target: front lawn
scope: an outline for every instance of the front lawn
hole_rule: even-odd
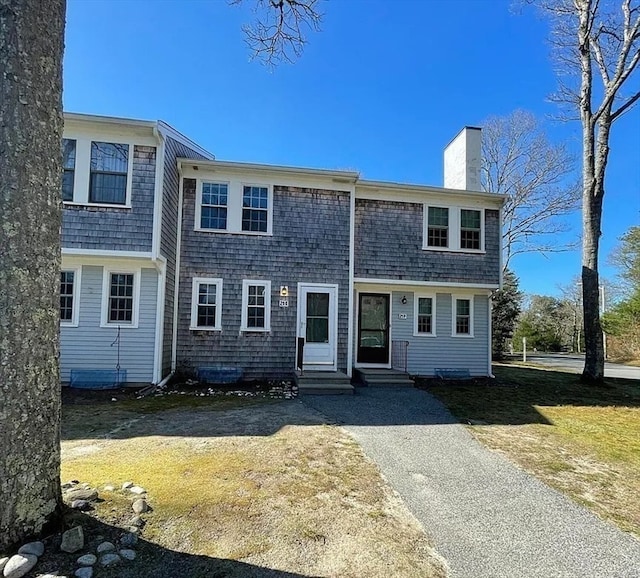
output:
[[[353,439],[340,427],[325,425],[321,416],[297,401],[177,397],[139,400],[107,397],[97,402],[64,405],[62,481],[77,479],[101,490],[107,485],[115,486],[115,490],[100,492],[105,501],[97,504],[91,515],[109,527],[127,527],[129,514],[122,515],[122,482],[131,481],[145,488],[153,510],[146,515],[135,576],[221,576],[424,577],[443,577],[447,573],[420,526]]]
[[[476,438],[488,447],[501,452],[524,469],[620,527],[640,537],[640,380],[608,379],[603,387],[585,386],[576,374],[503,365],[494,367],[495,383],[429,385],[428,390],[439,398],[461,422],[466,423]]]

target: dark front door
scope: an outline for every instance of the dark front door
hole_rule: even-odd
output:
[[[357,358],[358,363],[388,364],[389,360],[389,295],[368,293],[359,293],[358,341]]]

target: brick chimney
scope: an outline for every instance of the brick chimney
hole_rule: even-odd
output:
[[[458,134],[447,146],[444,151],[444,187],[448,188],[475,191],[481,191],[481,129],[476,127],[464,127]]]

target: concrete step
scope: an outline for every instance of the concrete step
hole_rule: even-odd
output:
[[[414,384],[408,374],[401,371],[389,369],[356,369],[356,378],[364,385],[372,387],[413,387]]]
[[[354,394],[354,389],[351,384],[351,380],[345,373],[339,372],[306,371],[302,373],[296,372],[294,377],[298,388],[299,395],[323,395]]]

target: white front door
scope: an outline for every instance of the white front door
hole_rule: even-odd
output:
[[[310,370],[325,370],[332,371],[336,369],[337,347],[337,309],[338,285],[312,284],[302,284],[298,285],[298,337],[304,338],[303,359],[304,368]]]

